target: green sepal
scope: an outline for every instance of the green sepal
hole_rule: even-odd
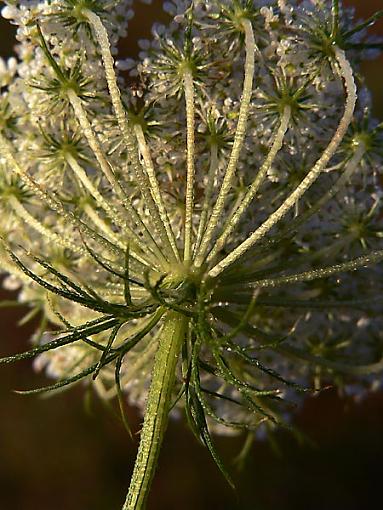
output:
[[[85,307],[101,313],[113,315],[117,317],[124,318],[143,317],[149,313],[151,313],[155,307],[149,305],[143,307],[130,309],[125,305],[114,303],[110,303],[100,298],[95,299],[95,298],[85,293],[81,295],[70,291],[66,288],[63,289],[56,287],[37,275],[23,264],[17,256],[13,252],[6,248],[11,258],[22,271],[34,281],[47,290],[64,298],[77,303]]]
[[[104,365],[107,358],[111,351],[113,343],[116,338],[119,331],[123,324],[119,322],[114,326],[112,331],[109,336],[108,341],[95,370],[93,375],[93,379],[94,381],[97,377],[101,369]]]
[[[231,477],[223,463],[215,447],[210,435],[206,421],[204,411],[202,406],[193,389],[194,388],[190,388],[189,393],[191,404],[190,410],[192,418],[195,424],[195,428],[209,451],[214,461],[231,488],[235,490],[235,485]]]
[[[98,254],[95,253],[85,241],[83,238],[83,243],[85,248],[89,254],[96,262],[101,267],[106,271],[120,278],[125,281],[126,276],[125,272],[123,273],[118,271],[113,268],[107,263],[100,258]],[[129,283],[132,283],[141,287],[144,287],[144,284],[135,279],[133,279],[129,277]]]
[[[44,36],[43,35],[40,25],[36,23],[36,26],[40,43],[40,46],[44,54],[55,73],[57,77],[63,84],[67,82],[67,78],[53,57],[49,49]]]
[[[117,359],[115,370],[115,380],[117,396],[120,412],[121,419],[123,424],[131,439],[133,439],[133,436],[131,428],[129,424],[125,407],[125,402],[123,394],[121,387],[120,375],[121,367],[123,359],[123,355],[120,354]]]
[[[87,336],[100,333],[113,327],[119,322],[119,319],[112,318],[107,320],[103,323],[88,327],[83,329],[79,328],[70,334],[42,345],[40,345],[28,351],[10,356],[6,357],[0,358],[0,364],[6,364],[26,359],[32,358],[41,353],[61,347],[83,339],[84,336]]]
[[[331,11],[332,15],[331,28],[331,37],[334,41],[339,32],[340,21],[339,18],[339,0],[332,0],[332,6]]]
[[[357,33],[365,29],[370,27],[375,24],[375,22],[382,18],[383,16],[383,10],[380,10],[375,13],[362,23],[359,24],[352,29],[342,34],[344,38],[348,38]]]
[[[304,387],[292,381],[286,379],[276,372],[276,371],[265,366],[255,357],[250,356],[239,346],[232,342],[228,342],[228,349],[236,354],[243,359],[248,363],[254,366],[271,377],[288,386],[293,388],[299,392],[310,392],[314,389]]]
[[[28,395],[44,393],[54,391],[75,383],[80,381],[94,372],[98,368],[99,363],[95,363],[85,369],[79,373],[73,376],[63,379],[52,385],[33,389],[29,390],[15,390],[15,393],[22,395]],[[113,354],[107,359],[106,363],[110,362],[117,357],[117,354]]]

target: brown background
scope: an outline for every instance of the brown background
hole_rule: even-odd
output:
[[[199,446],[182,421],[170,424],[160,460],[160,470],[155,480],[148,510],[361,510],[380,507],[381,485],[381,468],[383,456],[383,394],[376,393],[357,405],[350,399],[339,399],[334,391],[329,391],[316,398],[308,399],[303,409],[296,418],[296,423],[312,441],[300,445],[289,435],[283,432],[277,434],[278,453],[268,443],[256,442],[245,470],[241,475],[233,470],[238,486],[237,495],[228,489],[205,450]],[[95,398],[87,398],[80,387],[51,398],[22,397],[11,393],[13,389],[30,387],[44,382],[43,378],[34,374],[29,362],[0,368],[0,510],[118,510],[123,502],[134,460],[137,444],[130,441],[115,415]],[[16,328],[15,323],[24,314],[19,310],[0,310],[0,356],[27,348],[32,327]],[[154,6],[141,6],[131,26],[129,39],[124,46],[128,54],[137,51],[136,39],[149,35],[151,21],[161,9],[161,1],[154,0]],[[363,65],[369,87],[374,93],[374,110],[381,119],[383,110],[383,59]],[[229,466],[241,443],[238,438],[218,438],[217,443]],[[9,24],[0,21],[0,53],[5,56],[11,54],[13,44]],[[356,6],[360,15],[367,16],[382,6],[381,0],[346,2]],[[140,419],[132,408],[129,414],[134,428],[138,431]],[[383,20],[376,29],[383,35]],[[3,292],[0,297],[9,298],[9,294]]]

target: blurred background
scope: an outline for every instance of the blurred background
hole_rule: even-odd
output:
[[[350,398],[340,398],[332,389],[314,398],[308,398],[294,422],[309,439],[300,444],[288,433],[281,431],[276,434],[274,443],[257,441],[252,447],[246,467],[241,473],[235,470],[233,459],[243,443],[243,438],[216,438],[217,445],[228,466],[234,474],[238,489],[236,494],[228,488],[205,449],[198,444],[183,422],[170,422],[160,460],[160,468],[155,480],[147,510],[356,510],[380,508],[381,484],[381,469],[383,457],[383,393],[376,392],[358,404]],[[0,510],[117,510],[122,506],[132,470],[138,438],[133,443],[124,430],[114,408],[108,408],[94,396],[79,386],[53,397],[45,398],[18,396],[11,390],[29,388],[48,382],[34,373],[29,362],[0,367]],[[36,323],[21,327],[15,325],[26,313],[21,309],[0,309],[0,356],[25,350]],[[154,0],[153,6],[138,4],[135,18],[130,24],[130,33],[121,50],[128,55],[137,53],[137,39],[149,36],[151,23],[156,19],[167,20],[162,10],[162,1]],[[363,64],[363,73],[374,96],[375,115],[383,119],[383,58]],[[5,58],[12,54],[14,32],[9,24],[0,19],[0,54]],[[343,3],[355,6],[359,16],[366,18],[382,6],[382,0],[351,0]],[[129,409],[129,417],[134,430],[139,430],[141,420],[135,409]],[[372,30],[383,35],[383,20]],[[12,299],[15,295],[1,291],[0,299]]]

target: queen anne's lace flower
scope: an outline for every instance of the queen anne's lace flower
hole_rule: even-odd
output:
[[[84,379],[105,399],[117,396],[123,409],[124,397],[146,411],[141,444],[125,510],[143,508],[169,412],[184,410],[194,433],[205,443],[226,477],[209,432],[269,431],[277,425],[285,426],[295,405],[310,391],[320,391],[330,383],[358,396],[381,385],[383,341],[381,323],[382,250],[381,203],[382,125],[372,117],[368,92],[355,76],[359,61],[380,50],[381,42],[367,38],[366,29],[383,14],[355,25],[352,10],[342,9],[339,1],[257,0],[171,0],[163,3],[170,17],[168,26],[154,24],[152,40],[141,40],[139,60],[122,54],[114,67],[119,39],[125,36],[133,14],[132,1],[76,0],[8,1],[1,14],[17,26],[17,59],[0,60],[0,134],[1,258],[6,288],[21,288],[19,299],[44,317],[42,326],[33,339],[34,347],[26,353],[2,359],[1,363],[37,356],[35,366],[57,380],[52,386],[31,392],[53,390]],[[61,330],[47,333],[46,320]]]

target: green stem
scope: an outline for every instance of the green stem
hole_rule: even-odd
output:
[[[169,312],[166,317],[159,338],[159,345],[156,355],[152,375],[152,379],[148,397],[143,427],[141,432],[140,443],[128,494],[122,510],[144,510],[152,479],[156,469],[159,453],[167,424],[178,356],[184,339],[188,318],[176,312]]]
[[[344,113],[336,131],[327,147],[307,175],[295,189],[275,211],[244,241],[232,251],[228,255],[209,271],[208,276],[215,279],[220,273],[241,257],[267,234],[277,223],[281,221],[319,177],[326,167],[338,148],[344,137],[352,120],[355,108],[357,97],[357,91],[353,75],[353,70],[345,55],[344,51],[339,48],[334,47],[335,54],[340,76],[344,81],[344,85],[346,93],[346,99]]]
[[[254,38],[254,34],[251,21],[243,18],[242,23],[245,34],[245,45],[246,49],[245,66],[245,73],[237,125],[231,152],[223,180],[216,202],[214,206],[197,252],[194,263],[195,267],[199,267],[203,264],[206,252],[207,252],[215,231],[221,219],[230,190],[236,173],[238,162],[246,135],[247,122],[250,111],[250,105],[253,88],[255,61],[255,51],[256,47]]]
[[[187,163],[187,174],[185,200],[185,223],[184,246],[184,258],[185,262],[189,262],[192,254],[193,217],[194,197],[195,165],[194,161],[195,153],[195,111],[194,98],[195,94],[194,89],[193,75],[191,70],[186,70],[184,74],[184,88],[186,107],[187,133],[187,149],[186,153]]]

